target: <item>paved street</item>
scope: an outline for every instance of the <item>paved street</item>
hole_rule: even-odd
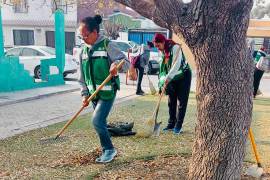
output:
[[[77,75],[72,75],[67,77],[67,85],[61,86],[45,89],[41,88],[32,90],[25,91],[23,94],[16,92],[10,96],[0,95],[0,139],[7,137],[33,129],[46,126],[58,122],[62,121],[67,120],[79,109],[81,105],[81,101],[78,83],[74,80],[77,78]],[[136,97],[135,92],[136,85],[131,82],[128,82],[129,85],[125,85],[125,74],[120,74],[121,84],[121,91],[117,93],[117,97],[116,104],[126,100]],[[263,93],[263,97],[270,97],[270,78],[266,78],[261,81],[260,89]],[[144,77],[142,85],[144,91],[149,91],[147,78]],[[52,94],[52,91],[57,91],[60,89],[66,89],[68,90],[64,93],[54,94],[46,97],[46,94]],[[157,85],[157,75],[151,75],[150,77],[154,85]],[[195,92],[195,78],[193,77],[191,90]],[[91,111],[90,105],[82,114]],[[39,96],[32,98],[31,95],[35,93]],[[7,102],[7,104],[2,104],[1,100]],[[43,97],[42,93],[45,94]]]
[[[78,84],[75,80],[77,75],[73,75],[68,77],[67,85],[59,87],[55,87],[52,89],[56,91],[60,88],[66,88],[65,86],[69,87],[72,91],[66,93],[56,94],[48,96],[43,96],[42,93],[46,89],[41,88],[28,91],[24,91],[23,96],[25,99],[21,99],[17,96],[23,95],[17,92],[13,93],[11,97],[6,95],[1,96],[3,101],[7,102],[7,105],[0,105],[0,139],[14,135],[20,133],[33,129],[46,126],[58,122],[70,119],[75,112],[81,107],[81,100],[79,88]],[[129,99],[136,97],[135,92],[136,85],[131,82],[128,83],[131,85],[125,85],[125,78],[124,74],[120,74],[121,80],[121,91],[117,95],[116,104]],[[143,86],[146,92],[148,88],[144,87],[148,84],[146,77],[143,82]],[[91,106],[81,114],[84,114],[91,111]],[[157,81],[157,76],[152,76],[150,77],[153,81]],[[32,99],[31,94],[36,93],[39,96]],[[49,87],[45,93],[52,93]],[[17,99],[18,102],[13,100]],[[5,97],[10,99],[5,99]],[[23,101],[26,99],[27,101]],[[1,104],[1,97],[0,102]]]

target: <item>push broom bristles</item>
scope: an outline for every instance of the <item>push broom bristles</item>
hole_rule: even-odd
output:
[[[153,84],[148,75],[149,74],[146,74],[148,79],[150,91],[151,93],[151,95],[155,95],[157,91],[156,90]]]
[[[138,137],[147,138],[153,135],[154,128],[155,122],[156,121],[152,118],[148,120],[147,120],[142,127],[139,127],[141,128],[137,131],[136,136]]]

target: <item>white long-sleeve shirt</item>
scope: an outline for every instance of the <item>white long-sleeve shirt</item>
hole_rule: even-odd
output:
[[[170,81],[171,80],[175,77],[174,76],[178,74],[178,71],[181,65],[182,61],[182,52],[181,47],[177,44],[176,43],[173,47],[173,52],[172,63],[176,62],[174,63],[176,64],[172,64],[172,66],[166,77],[166,80]],[[176,57],[177,58],[176,61],[175,60]],[[178,57],[177,54],[177,52],[178,53]],[[179,51],[179,54],[178,52]]]

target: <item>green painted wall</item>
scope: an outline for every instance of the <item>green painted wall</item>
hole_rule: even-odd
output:
[[[15,57],[10,56],[8,57],[4,56],[3,37],[2,25],[1,8],[0,9],[0,92],[6,92],[18,90],[22,90],[35,88],[42,87],[52,86],[66,84],[63,78],[63,74],[65,63],[65,43],[64,20],[64,16],[62,11],[58,10],[55,13],[55,33],[56,57],[48,60],[42,60],[41,63],[42,82],[35,83],[35,79],[31,76],[28,71],[24,69],[24,65],[19,62],[19,57]],[[49,66],[57,66],[59,70],[59,74],[54,75],[50,75]]]
[[[116,24],[121,25],[123,25],[125,29],[126,30],[136,28],[140,28],[141,26],[141,21],[139,20],[135,20],[129,16],[128,16],[121,14],[116,14],[118,15],[114,15],[110,17],[109,16],[109,21]]]
[[[57,10],[56,12],[55,10],[55,40],[56,54],[57,66],[61,75],[63,74],[65,63],[65,33],[64,26],[65,28],[64,19],[64,15],[62,11],[61,10]]]
[[[3,41],[4,43],[3,38],[3,34],[2,19],[2,9],[0,6],[0,57],[3,57],[4,55],[4,44]]]

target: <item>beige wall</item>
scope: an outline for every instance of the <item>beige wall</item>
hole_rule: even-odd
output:
[[[250,20],[249,28],[248,29],[247,36],[252,37],[270,37],[270,21],[268,20],[269,21],[263,20],[257,20],[251,19],[253,20]]]
[[[248,29],[247,36],[252,37],[270,37],[270,21],[260,20],[250,20],[249,28]],[[188,47],[183,41],[183,40],[178,37],[177,35],[173,34],[173,35],[172,39],[176,42],[182,44],[183,51],[188,61],[192,68],[193,69],[195,69],[195,66],[194,57],[192,53]]]
[[[195,69],[195,66],[194,57],[191,51],[188,46],[184,43],[185,42],[176,35],[174,33],[172,39],[176,42],[182,45],[182,48],[185,56],[188,62],[191,66],[192,69]]]

